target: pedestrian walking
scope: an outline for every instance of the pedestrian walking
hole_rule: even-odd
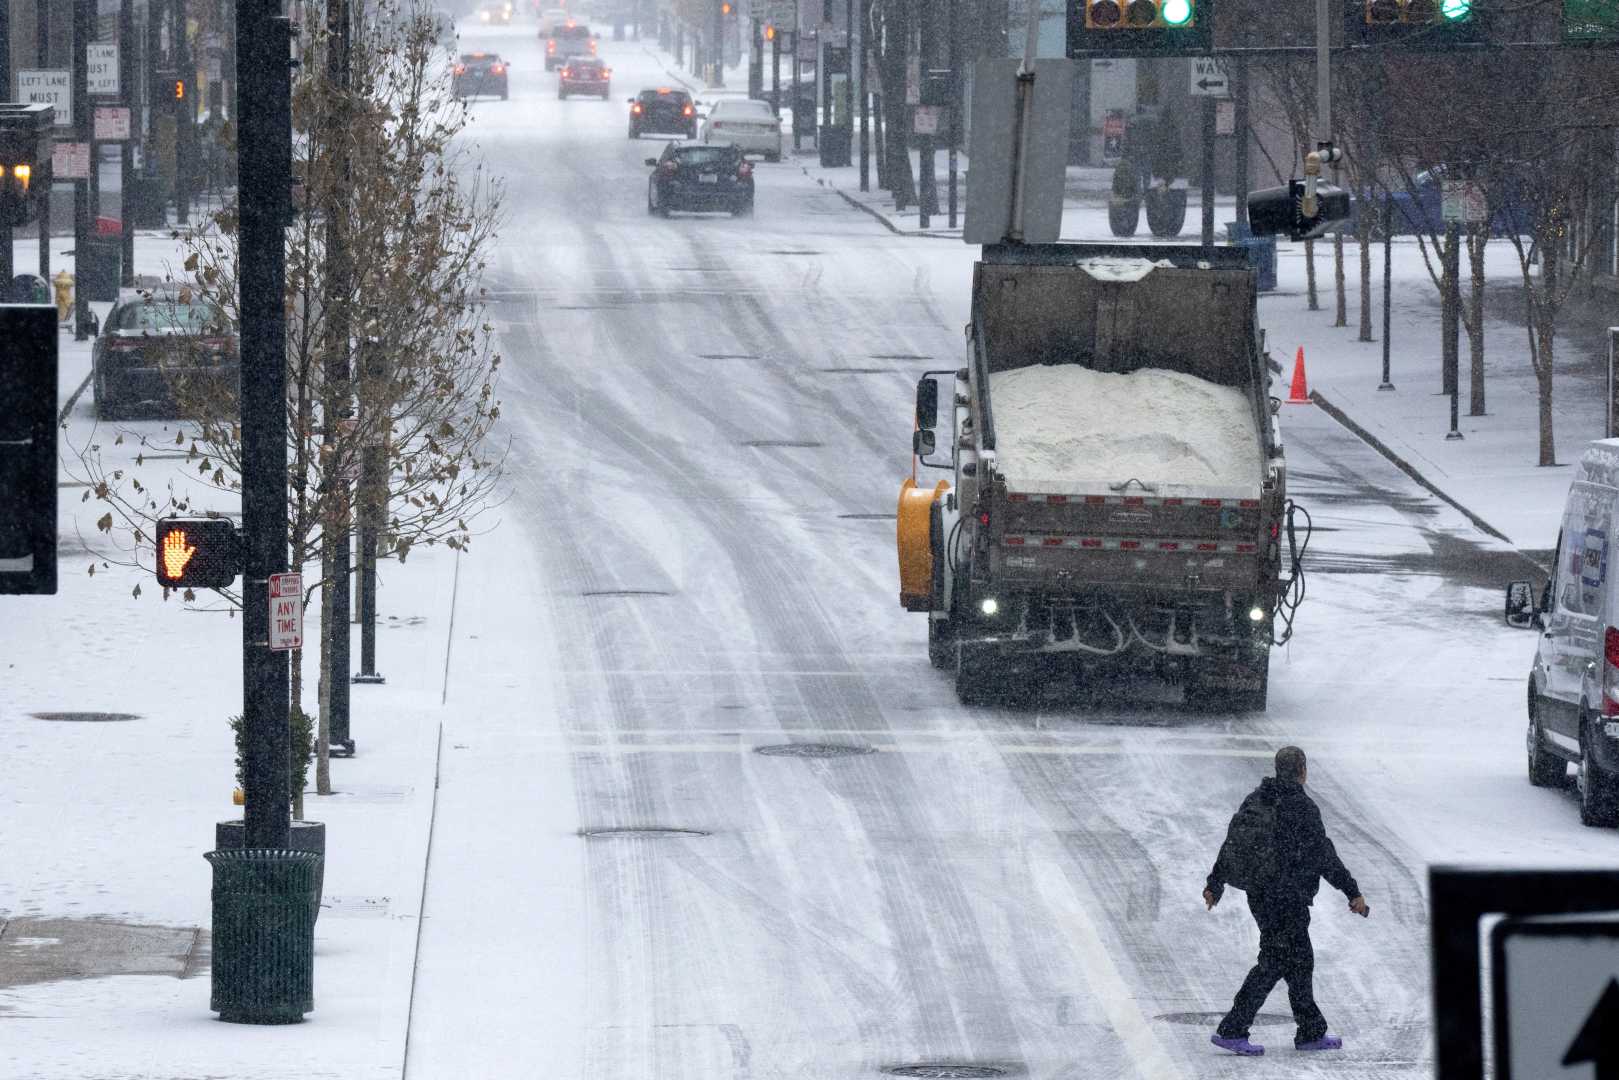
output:
[[[1238,808],[1202,894],[1209,910],[1218,904],[1228,883],[1243,890],[1260,933],[1259,956],[1210,1042],[1241,1055],[1263,1055],[1264,1047],[1250,1041],[1250,1026],[1278,981],[1285,981],[1296,1027],[1295,1048],[1302,1051],[1341,1049],[1341,1038],[1328,1034],[1328,1024],[1313,998],[1314,953],[1309,935],[1310,909],[1322,878],[1349,897],[1349,910],[1366,918],[1370,909],[1325,831],[1319,808],[1306,792],[1307,762],[1303,749],[1288,745],[1275,754],[1275,777],[1266,777]]]

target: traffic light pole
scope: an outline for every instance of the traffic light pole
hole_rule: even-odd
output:
[[[779,119],[781,111],[780,90],[781,31],[777,27],[771,34],[771,54],[773,112]]]
[[[291,181],[290,25],[279,13],[279,0],[239,0],[237,43],[240,202],[239,254],[244,566],[243,596],[244,778],[246,847],[285,849],[289,842],[291,801],[288,655],[269,649],[269,576],[287,570],[287,489],[284,230],[290,207]]]
[[[10,50],[11,46],[9,8],[8,6],[5,18],[0,18],[0,96],[9,96],[11,84]],[[14,275],[12,226],[8,223],[0,223],[0,285],[8,286]]]
[[[91,146],[92,114],[88,92],[88,65],[87,48],[93,39],[97,9],[95,0],[74,0],[71,68],[74,100],[74,138],[80,145]],[[86,287],[87,269],[93,260],[90,245],[91,223],[90,182],[88,176],[73,180],[74,192],[75,270],[74,309],[75,341],[88,340],[90,313]],[[95,172],[97,164],[93,151],[90,155],[89,170]]]
[[[134,236],[132,190],[135,185],[133,157],[134,137],[136,133],[132,129],[130,138],[120,144],[121,190],[120,194],[121,242],[122,251],[120,286],[134,286]],[[139,111],[135,107],[135,61],[133,0],[121,0],[118,25],[119,75],[119,96],[122,105],[130,111],[132,128]]]
[[[195,155],[194,140],[196,107],[192,97],[195,81],[195,67],[191,60],[185,0],[172,0],[173,45],[177,78],[176,86],[181,88],[172,104],[175,111],[175,197],[177,222],[183,225],[189,223]]]
[[[1392,201],[1386,195],[1382,201],[1383,249],[1384,258],[1383,262],[1382,355],[1382,380],[1377,389],[1381,391],[1394,391],[1395,387],[1391,380],[1391,313],[1392,291]]]
[[[51,183],[37,185],[39,205],[37,219],[39,250],[39,275],[45,282],[50,282],[51,256]],[[36,22],[36,40],[39,68],[50,69],[50,0],[36,0],[35,8]]]
[[[871,128],[871,93],[867,81],[869,69],[870,0],[860,0],[860,10],[861,14],[858,52],[860,101],[859,108],[860,139],[859,152],[859,189],[864,192],[870,190],[871,154],[872,133]]]
[[[1214,244],[1215,208],[1215,182],[1214,177],[1217,112],[1216,99],[1212,96],[1203,96],[1202,103],[1201,174],[1201,244],[1207,250],[1211,250]]]
[[[713,0],[713,46],[710,59],[712,64],[712,87],[724,88],[724,57],[725,49],[724,40],[725,18],[724,9],[726,0]]]
[[[1445,243],[1443,258],[1445,291],[1442,315],[1444,382],[1449,395],[1450,429],[1446,436],[1447,441],[1455,441],[1464,438],[1459,429],[1459,342],[1460,320],[1459,266],[1460,232],[1459,222],[1446,222]]]

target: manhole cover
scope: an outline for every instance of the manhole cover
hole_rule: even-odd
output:
[[[778,440],[746,440],[740,445],[756,448],[820,448],[824,444],[813,441]]]
[[[654,839],[673,838],[698,838],[710,835],[705,831],[692,829],[665,827],[606,827],[580,830],[579,836],[588,839],[642,838]]]
[[[662,597],[671,596],[669,592],[660,590],[640,589],[609,589],[583,591],[580,595],[584,597],[635,597],[639,596]]]
[[[1225,1012],[1175,1012],[1158,1015],[1155,1019],[1171,1023],[1200,1027],[1215,1027],[1223,1020]],[[1253,1026],[1285,1026],[1293,1023],[1292,1018],[1286,1015],[1261,1013],[1254,1018]]]
[[[961,1079],[1002,1077],[1008,1075],[1007,1070],[996,1066],[963,1064],[913,1064],[887,1067],[883,1071],[891,1076],[926,1078],[956,1078]]]
[[[775,756],[813,758],[829,758],[864,755],[875,752],[875,747],[847,744],[813,743],[804,742],[756,747],[754,752],[766,756]]]
[[[115,712],[36,712],[29,714],[34,718],[47,721],[66,722],[122,722],[140,719],[140,715]]]

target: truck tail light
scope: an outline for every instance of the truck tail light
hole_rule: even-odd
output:
[[[1612,717],[1619,716],[1619,627],[1608,626],[1604,633],[1604,652],[1605,660],[1602,683],[1603,715]]]

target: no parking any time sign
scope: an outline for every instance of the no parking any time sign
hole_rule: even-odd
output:
[[[268,597],[270,620],[268,648],[273,651],[301,650],[303,638],[302,611],[302,573],[271,574],[268,580]]]

